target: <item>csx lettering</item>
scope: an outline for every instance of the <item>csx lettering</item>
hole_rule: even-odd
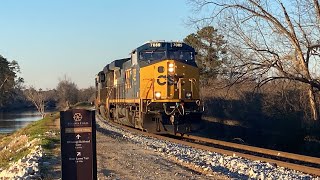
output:
[[[168,76],[168,77],[165,75],[159,75],[157,79],[157,83],[162,86],[166,84],[168,81],[169,86],[170,85],[174,84],[174,78],[172,76]]]
[[[157,82],[158,84],[162,86],[166,84],[166,75],[160,75],[159,77],[158,75]],[[165,80],[161,82],[160,79],[163,80]]]

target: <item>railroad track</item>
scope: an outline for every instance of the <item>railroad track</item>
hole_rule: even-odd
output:
[[[273,150],[261,148],[239,144],[222,141],[195,136],[189,135],[183,136],[185,137],[169,135],[171,136],[153,134],[111,122],[108,121],[114,125],[135,133],[167,141],[174,143],[180,144],[207,151],[219,153],[231,156],[236,156],[244,158],[255,161],[267,162],[275,165],[299,171],[305,173],[317,176],[320,176],[320,158],[308,156]]]
[[[313,175],[320,176],[320,158],[291,153],[262,148],[251,146],[233,143],[212,139],[205,138],[197,136],[188,135],[184,137],[178,137],[178,139],[189,142],[197,144],[194,148],[199,148],[205,150],[211,151],[228,155],[232,156],[236,156],[246,158],[254,161],[256,160],[275,164],[278,166],[284,167],[302,172]],[[177,138],[173,136],[172,138]]]

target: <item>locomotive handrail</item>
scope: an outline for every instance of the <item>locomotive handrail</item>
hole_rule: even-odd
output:
[[[146,107],[146,111],[145,112],[149,111],[148,110],[148,106],[151,104],[151,100],[147,100],[146,104],[147,102]]]
[[[200,92],[198,88],[195,83],[196,81],[196,79],[195,78],[191,78],[188,80],[192,83],[190,84],[193,84],[196,90],[200,93]],[[193,91],[193,86],[190,87],[192,87],[192,91]],[[194,92],[192,92],[192,93],[193,93]]]
[[[166,115],[172,115],[176,109],[175,107],[169,114],[167,111],[166,103],[163,103],[164,113],[165,111]]]
[[[180,111],[178,107],[177,107],[179,114],[183,116],[184,114],[185,116],[185,112],[184,105],[180,104],[178,105],[181,106],[182,110],[182,114]]]
[[[110,89],[112,90],[108,91],[109,93],[107,97],[110,97],[111,93],[113,92],[114,86],[108,86],[105,88]]]
[[[195,83],[196,79],[194,78],[179,78],[177,84],[178,84],[179,94],[179,99],[183,98],[182,97],[182,91],[181,93],[182,88],[181,81],[185,79],[186,80],[190,81],[190,89],[192,94],[194,94],[194,90],[193,85],[196,87]],[[196,90],[198,90],[197,87]]]
[[[193,89],[194,82],[193,81],[194,79],[193,78],[189,78],[189,80],[191,83],[190,82],[190,87],[192,95],[194,94]]]
[[[149,78],[151,79],[142,79],[145,80],[149,80],[147,84],[146,85],[145,90],[147,90],[146,95],[145,99],[146,98],[148,98],[149,93],[152,87],[154,92],[154,80],[155,82],[154,78]],[[147,87],[150,81],[151,83],[150,88],[147,88]]]
[[[176,110],[178,110],[179,114],[183,116],[184,114],[185,116],[185,113],[184,106],[181,104],[176,103],[176,105],[174,109],[169,113],[167,112],[167,108],[166,103],[163,103],[164,113],[165,111],[166,115],[173,115]],[[181,111],[179,110],[179,106],[183,107],[182,108],[182,114]]]
[[[181,84],[181,80],[185,78],[179,78],[178,81],[178,87],[177,87],[179,90],[179,99],[183,98],[180,96],[182,96],[181,93],[182,95],[181,91],[182,87]]]

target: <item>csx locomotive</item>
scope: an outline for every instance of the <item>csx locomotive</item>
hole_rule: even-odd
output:
[[[181,42],[150,41],[131,51],[131,57],[129,58],[115,60],[105,66],[98,74],[95,79],[96,89],[96,107],[103,116],[112,121],[129,126],[156,133],[179,133],[183,134],[188,132],[192,129],[192,125],[201,119],[203,108],[199,95],[199,70],[195,62],[195,57],[196,53],[193,47]]]

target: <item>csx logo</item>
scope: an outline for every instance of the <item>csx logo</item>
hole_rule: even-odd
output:
[[[166,84],[168,82],[169,85],[172,85],[174,82],[174,77],[172,76],[168,76],[168,77],[165,75],[159,75],[157,79],[157,83],[162,86]]]

